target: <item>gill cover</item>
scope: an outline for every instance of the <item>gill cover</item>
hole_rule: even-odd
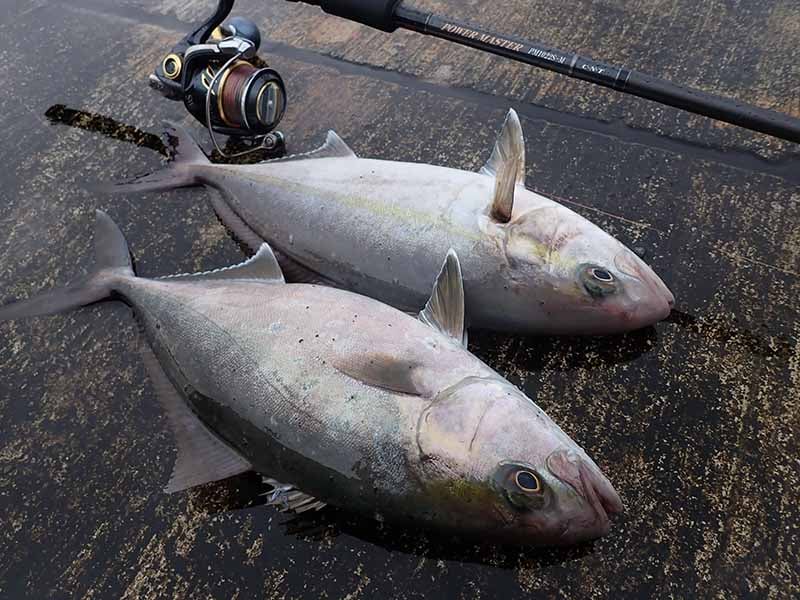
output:
[[[425,460],[426,469],[431,469],[441,475],[446,475],[461,466],[476,466],[476,457],[484,455],[480,452],[481,438],[477,435],[485,415],[494,403],[494,398],[498,393],[502,393],[502,383],[493,380],[477,377],[469,377],[456,384],[440,392],[429,406],[421,413],[417,434],[418,447]],[[466,389],[472,386],[481,386],[480,393],[469,393]],[[491,462],[491,456],[485,458]]]

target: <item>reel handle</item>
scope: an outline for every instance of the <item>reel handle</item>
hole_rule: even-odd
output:
[[[219,0],[218,4],[213,14],[195,30],[184,38],[181,42],[185,47],[205,43],[209,38],[214,29],[221,24],[230,13],[233,7],[235,0]]]

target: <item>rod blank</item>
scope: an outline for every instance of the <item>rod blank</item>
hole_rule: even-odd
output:
[[[800,144],[800,119],[788,115],[672,83],[662,79],[602,62],[516,37],[501,35],[445,17],[404,7],[399,0],[292,0],[320,6],[326,12],[389,32],[399,27],[437,37],[605,87]]]
[[[401,27],[441,38],[609,88],[790,141],[800,144],[800,120],[784,114],[718,96],[695,89],[674,84],[662,79],[593,60],[574,53],[570,53],[515,37],[500,35],[449,19],[399,6],[395,12],[395,22]]]

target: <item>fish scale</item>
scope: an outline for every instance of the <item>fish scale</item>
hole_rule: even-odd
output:
[[[201,185],[220,191],[212,204],[222,222],[253,246],[253,237],[267,241],[296,266],[300,280],[309,281],[309,272],[330,284],[366,295],[406,311],[417,312],[428,297],[430,284],[438,274],[442,258],[452,247],[463,265],[468,324],[475,327],[536,334],[603,334],[632,330],[655,323],[668,315],[675,299],[660,278],[640,258],[615,239],[577,213],[525,187],[525,145],[519,118],[511,110],[489,160],[479,173],[427,164],[359,158],[333,131],[319,150],[252,165],[212,164],[186,132],[173,126],[169,138],[178,140],[174,163],[163,171],[109,188],[116,191],[142,192]]]
[[[240,282],[236,284],[133,280],[121,291],[139,311],[160,323],[155,335],[168,341],[168,351],[160,357],[162,364],[172,361],[176,365],[167,372],[178,371],[182,377],[181,388],[189,380],[196,391],[264,428],[275,422],[273,433],[279,442],[296,451],[318,448],[316,455],[326,466],[352,475],[352,464],[359,458],[372,459],[376,441],[371,432],[382,430],[381,423],[393,423],[398,418],[389,409],[372,416],[367,423],[359,422],[368,408],[373,412],[396,404],[385,400],[387,393],[379,390],[352,390],[341,384],[344,377],[333,365],[331,357],[336,355],[336,344],[329,338],[323,342],[299,331],[326,331],[329,321],[347,323],[351,314],[368,312],[361,297],[347,294],[348,303],[328,289],[309,287],[301,293],[289,287],[268,286],[259,282]],[[329,396],[337,394],[354,399],[334,407],[330,405]],[[348,344],[353,351],[367,351],[366,342],[358,349],[352,335]],[[329,351],[333,350],[324,366],[319,351]],[[308,385],[310,364],[315,364],[312,387]],[[244,398],[256,398],[255,410],[251,410]],[[155,325],[150,321],[146,330],[155,331]],[[411,448],[413,439],[406,439],[404,445]],[[302,334],[310,337],[300,344]],[[387,450],[385,457],[398,453]],[[412,401],[404,397],[403,406]],[[307,311],[306,305],[317,309]]]
[[[367,297],[333,287],[286,283],[274,254],[265,243],[251,259],[235,267],[154,280],[135,277],[124,237],[108,216],[98,210],[96,224],[96,268],[81,282],[0,308],[0,321],[60,312],[116,296],[128,303],[136,314],[152,352],[145,352],[145,362],[175,435],[178,450],[173,471],[165,490],[172,493],[254,469],[273,487],[267,502],[285,511],[304,512],[330,505],[378,518],[497,540],[529,544],[569,544],[606,534],[610,526],[609,516],[623,509],[619,497],[593,460],[525,395],[467,350],[462,269],[456,251],[448,250],[430,296],[418,318]]]

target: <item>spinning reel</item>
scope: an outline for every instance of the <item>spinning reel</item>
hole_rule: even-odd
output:
[[[280,121],[286,106],[286,92],[281,76],[256,57],[260,42],[260,33],[253,21],[235,17],[222,25],[234,5],[234,0],[220,0],[213,16],[175,46],[150,77],[151,85],[171,100],[182,100],[189,111],[208,128],[215,146],[225,157],[214,136],[215,132],[249,141],[252,147],[245,154],[255,150],[283,148],[283,136],[274,130]],[[325,12],[388,32],[401,28],[444,39],[602,86],[794,142],[800,142],[800,119],[795,117],[683,86],[632,70],[611,65],[535,42],[496,33],[440,15],[404,6],[402,0],[288,0],[320,6]]]
[[[272,156],[281,156],[285,150],[284,135],[275,130],[284,115],[287,100],[285,86],[278,72],[270,68],[256,55],[262,39],[256,24],[246,18],[235,17],[222,24],[233,8],[234,0],[220,0],[214,14],[205,22],[175,45],[150,76],[150,85],[170,100],[182,101],[190,113],[207,128],[216,149],[223,157],[231,158],[265,150]],[[217,142],[216,133],[241,140],[248,148],[234,154],[226,154]]]

